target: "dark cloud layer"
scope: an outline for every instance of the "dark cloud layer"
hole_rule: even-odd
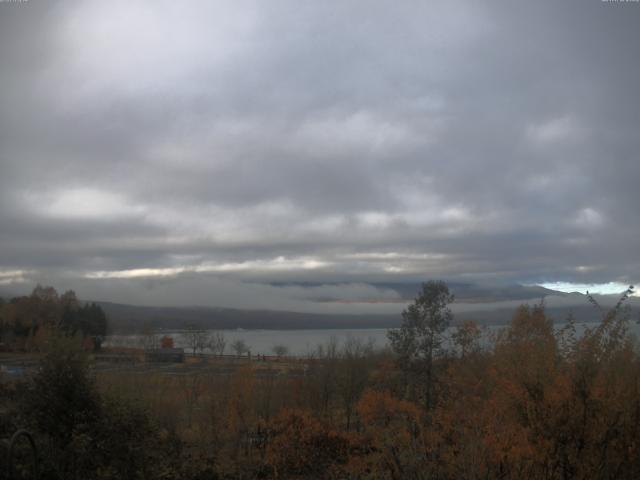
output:
[[[521,282],[636,283],[640,264],[636,241],[639,236],[640,124],[640,4],[635,2],[569,1],[520,2],[476,1],[442,2],[167,2],[31,2],[0,2],[0,283],[11,286],[41,281],[75,285],[79,292],[108,299],[135,299],[162,282],[162,294],[205,303],[252,295],[251,306],[306,301],[294,291],[255,286],[273,281],[352,282],[355,301],[365,282],[412,281],[435,277],[461,281]],[[226,293],[214,297],[201,293],[213,289]]]

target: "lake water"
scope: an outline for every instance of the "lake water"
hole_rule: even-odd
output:
[[[230,346],[234,341],[243,340],[250,350],[252,355],[273,355],[273,346],[282,345],[286,346],[290,355],[305,356],[315,351],[319,345],[326,345],[333,339],[341,346],[350,338],[365,342],[372,342],[375,349],[381,349],[388,346],[387,329],[381,328],[373,328],[371,329],[332,329],[296,330],[216,330],[224,335],[227,345],[224,354],[233,354]],[[116,335],[108,337],[105,346],[117,346],[140,347],[146,338],[141,335]],[[161,336],[166,335],[171,336],[174,340],[176,347],[187,347],[186,342],[179,331],[159,333],[153,341],[157,345]],[[638,336],[640,328],[635,322],[630,322],[630,331]],[[594,327],[594,323],[588,324],[575,324],[578,334],[587,326]],[[487,326],[485,332],[494,332],[505,326]],[[561,328],[563,324],[556,324],[556,328]]]
[[[215,331],[223,334],[227,344],[224,354],[232,354],[230,346],[234,341],[240,340],[244,341],[250,350],[252,355],[273,355],[273,346],[280,345],[287,347],[289,355],[304,356],[313,352],[320,345],[326,345],[333,339],[341,346],[350,338],[366,342],[372,341],[374,348],[384,348],[387,344],[386,329],[351,329],[285,330],[243,330],[219,330]],[[140,346],[145,339],[140,335],[109,336],[105,345],[136,347]],[[173,338],[176,347],[188,347],[180,332],[164,332],[157,336],[167,335]]]

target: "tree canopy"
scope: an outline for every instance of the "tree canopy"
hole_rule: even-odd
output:
[[[423,283],[419,293],[413,302],[402,313],[402,323],[399,329],[389,330],[388,337],[392,348],[397,357],[399,365],[406,375],[418,376],[423,378],[422,391],[415,394],[421,396],[428,407],[432,407],[433,401],[434,376],[433,367],[434,358],[442,352],[443,334],[448,327],[453,317],[452,313],[448,305],[454,301],[454,295],[450,293],[449,289],[446,283],[442,281],[431,281]]]
[[[81,303],[73,290],[69,290],[60,295],[53,287],[37,285],[29,296],[13,297],[9,302],[0,303],[0,334],[4,343],[12,345],[17,349],[40,350],[44,348],[48,340],[53,334],[60,333],[70,336],[78,335],[92,340],[95,348],[99,349],[107,333],[108,327],[108,320],[102,308],[96,303]]]

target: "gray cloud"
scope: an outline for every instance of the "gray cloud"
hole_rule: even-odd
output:
[[[519,282],[637,283],[640,259],[634,242],[640,233],[638,206],[640,105],[638,53],[640,5],[594,1],[538,2],[290,2],[77,2],[0,4],[0,270],[2,283],[38,281],[86,286],[87,295],[118,300],[182,298],[181,303],[211,303],[224,298],[196,293],[217,288],[238,300],[247,293],[246,282],[299,281],[354,283],[352,299],[360,299],[362,282],[412,281],[435,277],[466,281]],[[297,308],[314,295],[263,287],[251,300],[252,306],[284,304]]]

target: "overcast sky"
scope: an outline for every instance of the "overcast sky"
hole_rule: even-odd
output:
[[[372,297],[366,282],[400,282],[441,278],[458,281],[502,283],[636,283],[640,278],[640,154],[640,3],[593,0],[503,1],[162,1],[31,1],[0,3],[0,283],[6,288],[30,288],[38,281],[74,289],[86,298],[131,302],[296,308],[317,293],[303,287],[273,286],[269,283],[328,282],[350,284],[333,289],[333,295],[350,301]]]

